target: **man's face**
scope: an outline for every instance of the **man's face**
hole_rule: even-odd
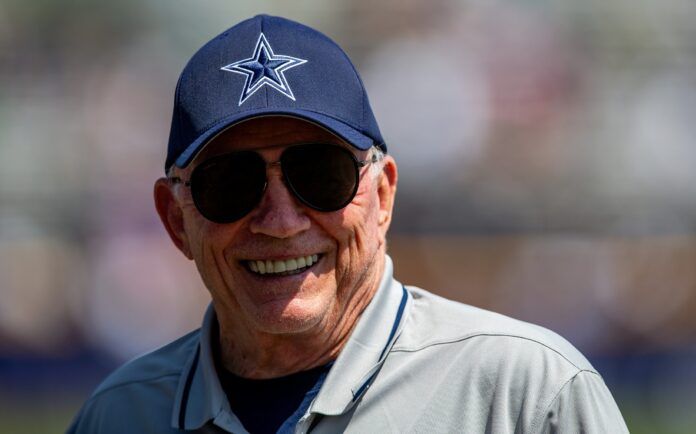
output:
[[[249,329],[266,333],[298,333],[335,326],[344,315],[359,315],[365,297],[370,297],[382,271],[386,232],[389,224],[396,179],[395,162],[388,156],[381,171],[366,167],[361,169],[361,180],[356,196],[348,206],[336,212],[320,212],[303,205],[285,186],[279,165],[267,168],[267,187],[261,202],[247,215],[234,223],[218,224],[205,219],[194,206],[189,189],[174,185],[171,203],[163,207],[157,190],[158,209],[172,237],[184,253],[194,260],[205,284],[210,290],[218,313],[223,312]],[[300,143],[333,143],[350,149],[360,161],[366,159],[369,152],[356,150],[326,130],[302,120],[286,117],[266,117],[253,119],[230,128],[208,145],[188,168],[177,174],[187,180],[193,168],[210,157],[234,151],[254,150],[267,162],[276,162],[285,148]],[[300,264],[308,258],[318,259],[311,266],[285,274],[260,274],[255,263],[294,260]],[[167,220],[176,219],[179,212],[182,220],[178,230],[176,222],[168,225]]]

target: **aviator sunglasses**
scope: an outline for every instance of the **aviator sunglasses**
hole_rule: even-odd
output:
[[[218,223],[230,223],[240,219],[253,210],[260,203],[268,183],[265,170],[270,166],[279,165],[287,188],[299,201],[313,209],[324,212],[330,212],[340,210],[349,204],[355,196],[359,185],[361,167],[378,161],[379,157],[373,153],[370,159],[361,161],[349,150],[338,145],[318,143],[292,145],[283,151],[279,161],[267,163],[259,154],[253,151],[239,151],[213,157],[199,164],[192,172],[189,181],[176,177],[169,178],[171,182],[180,183],[190,188],[193,201],[200,213],[209,220]]]

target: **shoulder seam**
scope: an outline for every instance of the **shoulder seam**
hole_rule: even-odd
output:
[[[163,378],[175,376],[180,376],[181,372],[176,371],[174,372],[166,373],[155,377],[142,379],[138,380],[132,380],[118,383],[108,387],[102,390],[100,390],[89,398],[89,401],[91,401],[106,393],[114,390],[118,388],[138,383],[144,383],[153,382],[159,380]]]
[[[530,341],[542,346],[554,352],[567,361],[567,362],[580,371],[585,371],[597,373],[596,371],[583,368],[578,366],[563,354],[554,348],[542,342],[528,337],[510,334],[500,333],[476,333],[478,334],[467,335],[452,339],[439,341],[430,342],[414,348],[402,348],[394,347],[391,352],[417,352],[433,346],[452,344],[462,342],[477,337],[506,337],[520,339]]]
[[[543,419],[544,415],[548,414],[548,411],[552,404],[556,401],[567,385],[571,382],[583,372],[587,372],[601,377],[598,372],[590,370],[584,369],[579,369],[576,373],[568,378],[561,386],[556,393],[548,403],[548,404],[543,407],[543,411],[537,415],[530,427],[530,432],[534,432],[538,428],[540,424]]]

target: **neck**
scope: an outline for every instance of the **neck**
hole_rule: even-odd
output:
[[[258,379],[279,377],[306,370],[326,364],[336,359],[348,340],[362,313],[372,299],[378,288],[384,271],[384,255],[377,255],[374,266],[361,277],[346,300],[337,300],[329,313],[315,326],[305,332],[294,334],[282,334],[266,333],[253,330],[239,321],[237,315],[227,315],[216,310],[220,330],[219,339],[219,357],[225,369],[239,376]]]

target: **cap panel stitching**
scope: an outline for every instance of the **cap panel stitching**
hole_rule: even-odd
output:
[[[268,108],[269,104],[269,97],[268,86],[263,86],[263,90],[265,99],[265,107]],[[266,18],[266,15],[261,15],[260,24],[260,33],[264,35],[264,22]]]
[[[180,136],[180,132],[182,127],[181,112],[181,105],[179,104],[180,96],[180,91],[181,83],[183,79],[184,73],[182,73],[179,78],[176,85],[174,101],[174,105],[176,124],[171,127],[172,131],[175,127],[179,131],[175,136],[175,141],[174,145],[175,149],[179,147],[178,144]],[[173,158],[170,162],[169,150],[168,148],[167,157],[167,161],[165,161],[165,172],[173,165],[177,158]],[[181,155],[181,152],[175,156]],[[172,133],[170,130],[170,134]]]

